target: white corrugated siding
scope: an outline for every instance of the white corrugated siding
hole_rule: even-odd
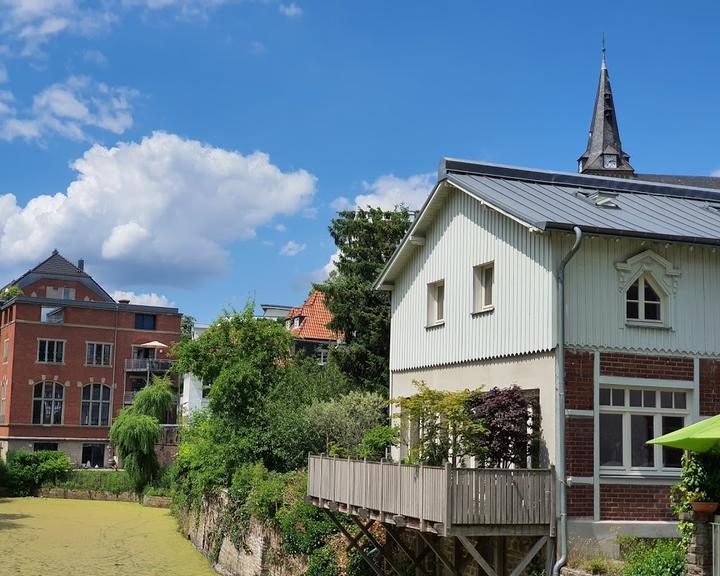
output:
[[[392,371],[543,351],[553,347],[554,282],[551,270],[552,244],[550,236],[530,232],[522,225],[485,207],[462,192],[453,190],[427,231],[424,246],[417,246],[395,281],[392,302],[392,317],[390,362]],[[473,267],[489,261],[495,261],[494,311],[473,317]],[[427,318],[427,283],[445,279],[445,326],[425,329]]]
[[[569,265],[566,273],[567,299],[567,329],[566,342],[572,346],[635,350],[641,352],[686,353],[705,355],[720,355],[720,254],[710,248],[688,246],[601,237],[588,237],[584,241],[582,248]],[[652,250],[672,263],[673,267],[681,272],[676,293],[673,297],[670,329],[624,326],[624,295],[619,290],[618,273],[614,265],[648,249]],[[568,251],[571,243],[570,237],[566,235],[562,242],[562,252]]]

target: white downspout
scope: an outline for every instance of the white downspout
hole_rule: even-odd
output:
[[[575,225],[573,229],[575,236],[575,242],[570,251],[565,255],[560,263],[556,276],[558,293],[558,331],[556,379],[556,437],[557,443],[556,454],[557,491],[559,507],[559,527],[558,534],[560,555],[553,567],[552,576],[559,576],[561,568],[567,563],[568,554],[566,484],[565,455],[565,316],[565,268],[568,263],[579,250],[583,237],[581,229]]]

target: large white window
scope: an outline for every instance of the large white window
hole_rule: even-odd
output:
[[[428,284],[428,298],[427,321],[427,325],[431,326],[443,323],[445,318],[444,310],[445,308],[445,286],[444,279],[430,284]]]
[[[661,292],[657,286],[648,275],[643,275],[633,282],[628,288],[626,292],[626,320],[632,322],[644,322],[650,324],[661,324],[664,322],[663,313],[663,302]]]
[[[38,350],[37,361],[40,363],[53,363],[60,364],[64,363],[64,341],[60,340],[48,340],[40,339],[38,342]]]
[[[81,417],[81,425],[90,426],[109,426],[109,421],[111,394],[111,387],[94,382],[94,384],[85,385],[82,390]]]
[[[599,392],[599,427],[600,467],[607,472],[665,472],[676,471],[680,468],[681,450],[645,444],[648,440],[681,428],[685,425],[689,415],[689,400],[687,391],[671,389],[630,388],[610,386],[602,386]]]
[[[47,381],[43,381],[34,385],[33,400],[33,407],[32,420],[33,424],[62,424],[63,411],[64,391],[63,385],[59,382]]]
[[[494,263],[490,262],[477,266],[473,267],[473,313],[478,313],[490,311],[494,308]]]

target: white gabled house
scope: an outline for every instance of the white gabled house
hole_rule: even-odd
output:
[[[539,390],[545,465],[558,464],[556,384],[563,368],[559,363],[558,267],[575,242],[574,227],[581,229],[582,243],[565,270],[565,322],[564,355],[567,491],[570,533],[609,537],[609,524],[631,533],[657,536],[674,533],[675,523],[668,505],[668,487],[679,478],[679,452],[644,442],[720,410],[720,305],[720,191],[629,179],[541,171],[445,159],[441,165],[438,183],[375,286],[392,292],[390,396],[410,396],[418,379],[437,389],[454,390],[513,386]]]

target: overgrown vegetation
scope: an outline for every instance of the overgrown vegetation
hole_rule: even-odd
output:
[[[175,403],[175,395],[169,379],[155,376],[153,382],[137,393],[131,406],[123,408],[114,421],[110,431],[110,439],[117,451],[121,463],[133,483],[135,491],[139,493],[157,477],[160,470],[154,448],[160,438],[161,432],[160,422]]]
[[[680,481],[671,488],[671,506],[675,514],[679,516],[690,511],[692,502],[697,500],[700,495],[708,501],[715,502],[720,502],[720,454],[710,453],[703,454],[686,451],[683,455],[682,460]],[[678,528],[682,535],[683,546],[687,547],[694,532],[694,523],[680,519]]]
[[[0,300],[6,301],[19,296],[23,296],[23,290],[18,286],[13,284],[4,288],[0,293]]]
[[[12,496],[30,496],[45,482],[66,480],[73,469],[73,463],[65,453],[54,451],[43,451],[31,452],[23,450],[10,450],[7,455],[7,460],[4,466],[0,468],[0,485],[5,485]]]
[[[136,487],[134,482],[126,471],[122,470],[74,470],[63,478],[47,479],[42,483],[41,488],[59,488],[73,490],[85,490],[93,492],[105,492],[113,494],[118,494],[126,492],[134,492]],[[172,467],[167,467],[151,483],[144,488],[144,495],[171,496],[171,483]]]
[[[657,539],[653,540],[630,538],[625,538],[622,543],[624,564],[621,570],[621,576],[683,576],[685,572],[685,548],[680,539]]]

